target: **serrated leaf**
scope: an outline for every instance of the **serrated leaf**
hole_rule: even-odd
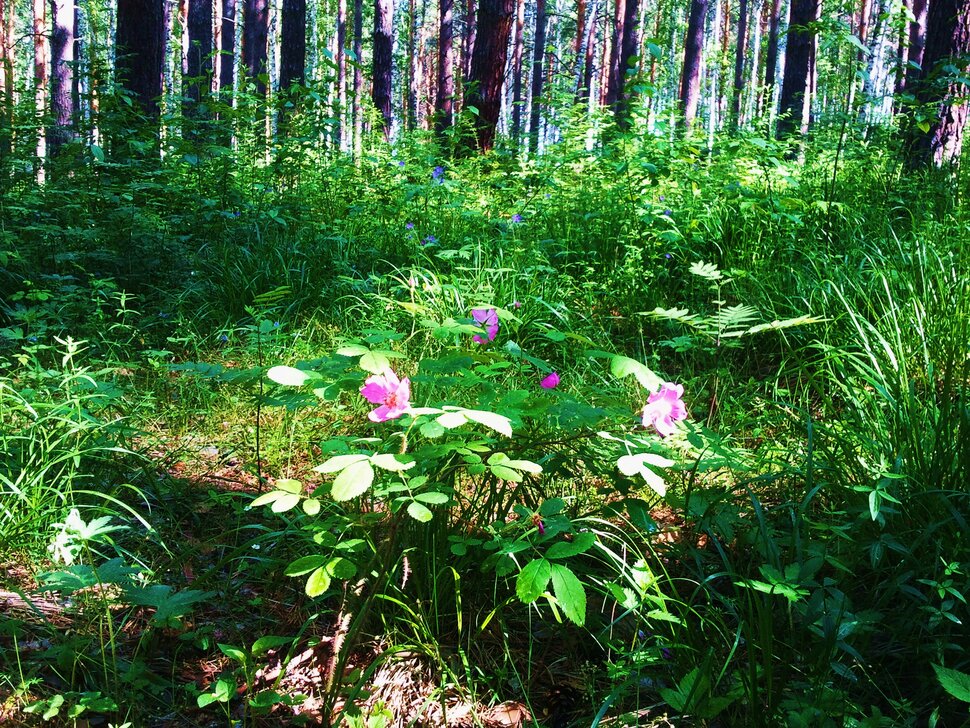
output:
[[[412,460],[405,462],[400,461],[394,454],[378,454],[371,457],[371,462],[382,469],[394,472],[400,472],[408,470],[415,466],[416,461]]]
[[[523,478],[522,474],[518,471],[502,465],[493,465],[488,467],[494,475],[499,479],[514,482],[521,482]]]
[[[442,436],[446,431],[445,427],[435,421],[430,422],[426,422],[419,427],[419,431],[422,436],[429,439],[433,439]]]
[[[551,576],[552,564],[548,560],[540,558],[527,563],[520,572],[516,580],[516,596],[524,603],[528,604],[537,600],[545,591]]]
[[[366,371],[376,374],[380,374],[390,367],[390,362],[387,356],[381,352],[369,351],[366,354],[362,355],[359,362],[359,366]]]
[[[335,578],[343,580],[353,578],[357,571],[356,565],[348,559],[341,557],[337,557],[332,559],[327,565],[327,571]]]
[[[699,261],[692,264],[689,269],[692,274],[702,277],[708,280],[715,281],[721,280],[723,276],[722,272],[713,264]]]
[[[276,489],[291,494],[300,494],[302,491],[302,485],[301,481],[293,479],[279,479],[274,484]]]
[[[504,463],[506,466],[518,470],[532,474],[542,474],[542,467],[539,465],[530,461],[524,460],[509,460],[508,462]]]
[[[659,389],[663,385],[663,380],[644,364],[628,357],[616,355],[612,358],[610,369],[613,375],[621,379],[631,375],[635,378],[642,387],[652,392]]]
[[[355,463],[368,460],[370,456],[359,454],[350,454],[346,455],[339,455],[329,459],[322,464],[315,467],[313,470],[320,473],[333,473],[338,472],[346,468]]]
[[[307,580],[305,587],[305,593],[312,598],[319,596],[329,589],[331,582],[331,577],[324,567],[320,567],[313,572]]]
[[[294,638],[290,637],[267,635],[256,640],[253,644],[251,652],[254,656],[258,656],[280,646],[292,644]]]
[[[276,513],[283,513],[290,510],[299,504],[301,497],[300,495],[289,493],[283,493],[281,492],[272,505],[271,510]]]
[[[568,568],[560,564],[551,564],[551,575],[553,586],[553,592],[560,606],[568,619],[580,627],[584,625],[586,613],[586,596],[584,587],[576,575]]]
[[[285,575],[290,577],[301,576],[320,567],[327,562],[328,557],[318,554],[316,555],[311,555],[299,558],[288,564],[284,571]]]
[[[246,664],[247,658],[246,653],[234,646],[220,643],[217,644],[218,649],[226,656],[242,664]]]
[[[545,501],[540,506],[539,511],[542,516],[548,517],[560,513],[565,508],[566,502],[561,498],[553,498]]]
[[[513,433],[510,419],[500,414],[485,411],[473,410],[463,410],[463,414],[469,419],[485,426],[508,437],[512,437]]]
[[[567,541],[558,542],[552,545],[546,553],[546,558],[551,559],[559,559],[574,556],[585,552],[595,544],[596,540],[595,534],[586,532],[577,535],[571,542]]]
[[[946,692],[955,698],[964,702],[970,703],[970,674],[965,673],[957,670],[933,664],[933,668],[940,684]]]
[[[462,412],[445,412],[434,420],[439,424],[439,425],[447,429],[453,429],[462,426],[467,422],[467,419]]]
[[[283,493],[274,490],[259,496],[251,502],[251,507],[255,508],[275,502]]]
[[[331,490],[331,496],[338,501],[345,501],[359,496],[369,489],[374,479],[374,472],[369,460],[355,462],[342,470],[334,480]]]
[[[312,379],[321,379],[320,375],[314,372],[307,372],[293,367],[280,365],[272,367],[267,373],[267,377],[278,384],[285,386],[301,386]]]
[[[310,516],[315,516],[321,511],[321,504],[320,500],[313,498],[309,498],[304,500],[302,506],[305,513]]]
[[[432,491],[428,492],[416,494],[415,499],[423,503],[434,505],[441,505],[446,503],[450,500],[450,496],[445,493],[437,491]]]
[[[359,344],[351,344],[339,348],[336,353],[340,356],[353,357],[361,356],[369,352],[368,348]]]
[[[433,517],[433,513],[424,505],[416,501],[412,501],[407,508],[407,513],[416,520],[423,523],[429,522]]]

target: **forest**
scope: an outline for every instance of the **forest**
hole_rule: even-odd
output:
[[[970,98],[970,0],[286,0],[0,0],[0,724],[83,728],[316,726],[502,728],[732,728],[970,727],[970,212],[961,149]]]

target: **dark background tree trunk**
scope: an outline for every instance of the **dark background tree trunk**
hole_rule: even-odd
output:
[[[72,138],[76,111],[73,92],[75,52],[75,4],[73,0],[51,0],[52,29],[51,40],[51,106],[52,126],[49,136],[50,145],[49,152],[53,157],[57,154],[61,146]]]
[[[479,147],[483,152],[491,149],[494,144],[496,130],[501,108],[502,91],[511,29],[515,8],[515,0],[480,0],[476,25],[477,29],[469,78],[469,89],[465,99],[465,107],[475,107],[479,112],[476,121],[476,139]]]
[[[778,67],[778,55],[782,0],[768,0],[771,1],[766,52],[765,74],[764,81],[766,101],[766,105],[770,103]]]
[[[965,70],[967,61],[961,58],[970,53],[970,0],[932,0],[929,5],[922,69],[916,78],[914,92],[918,103],[936,106],[935,120],[925,132],[915,124],[911,125],[913,138],[909,161],[914,166],[932,163],[939,166],[952,161],[959,156],[962,145],[963,129],[967,119],[966,86],[945,77],[944,65],[952,65]]]
[[[804,106],[808,99],[814,47],[814,34],[807,26],[818,18],[818,0],[792,0],[787,38],[785,66],[780,96],[777,132],[778,138],[786,138],[797,128],[803,128]]]
[[[683,68],[680,87],[680,99],[683,109],[685,123],[688,132],[696,119],[700,93],[700,77],[701,61],[704,39],[704,28],[708,7],[708,0],[692,0],[685,43]]]
[[[222,0],[222,12],[220,46],[220,68],[218,85],[221,93],[225,94],[226,100],[231,100],[234,83],[235,26],[236,10],[236,0]]]
[[[118,0],[116,27],[116,77],[125,89],[131,92],[143,111],[150,117],[159,118],[158,100],[162,92],[162,79],[165,45],[165,29],[163,0]]]
[[[512,91],[511,125],[510,134],[514,145],[518,145],[521,133],[523,75],[524,35],[525,0],[517,0],[516,7],[516,14],[512,46],[512,58],[511,69]]]
[[[287,89],[293,84],[303,84],[305,80],[306,56],[306,25],[307,11],[306,0],[283,0],[282,11],[280,57],[280,89]]]
[[[243,64],[249,77],[255,80],[257,96],[266,96],[267,88],[264,78],[267,71],[268,26],[268,5],[267,0],[245,0],[242,58]]]
[[[439,34],[437,92],[436,99],[436,129],[440,132],[451,127],[453,123],[454,95],[455,90],[454,77],[453,26],[453,10],[454,0],[439,0]]]
[[[189,0],[187,21],[188,45],[186,63],[187,80],[185,92],[187,96],[196,102],[200,102],[202,88],[209,86],[200,82],[199,78],[206,77],[212,72],[211,58],[213,43],[212,6],[212,0]]]
[[[354,151],[357,156],[361,153],[363,134],[363,111],[362,107],[363,89],[362,53],[363,43],[363,13],[362,8],[363,0],[354,0],[353,31],[354,44],[353,48],[356,62],[354,66],[353,85]]]
[[[613,34],[609,58],[609,62],[607,86],[604,103],[609,106],[615,106],[619,98],[620,89],[622,82],[623,69],[621,67],[622,43],[626,13],[627,0],[615,0]]]
[[[741,105],[744,88],[744,66],[747,53],[748,11],[748,0],[740,0],[735,59],[733,91],[731,114],[731,126],[736,131],[741,125]]]
[[[393,25],[393,0],[375,0],[375,20],[373,40],[373,86],[372,95],[374,104],[383,117],[383,131],[386,139],[390,139],[392,119]]]

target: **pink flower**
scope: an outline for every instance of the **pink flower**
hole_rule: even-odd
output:
[[[397,375],[388,367],[382,374],[369,377],[359,392],[368,402],[382,405],[368,414],[369,419],[375,422],[382,422],[400,417],[410,409],[410,382],[408,378],[399,381]]]
[[[472,309],[472,317],[475,322],[485,327],[487,335],[488,343],[494,340],[499,329],[499,324],[496,309],[492,308],[490,309]],[[474,342],[482,344],[486,343],[486,340],[477,334],[472,337]]]
[[[662,385],[659,391],[652,394],[648,397],[648,401],[643,410],[643,423],[645,427],[653,426],[663,438],[677,431],[674,422],[685,419],[687,415],[686,407],[681,398],[684,390],[682,385],[667,382]]]
[[[540,381],[540,386],[545,389],[555,389],[560,382],[560,377],[557,372],[552,372],[547,376]]]

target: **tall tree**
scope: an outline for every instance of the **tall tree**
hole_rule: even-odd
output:
[[[869,18],[871,11],[872,0],[862,0],[858,20],[856,24],[856,35],[860,42],[861,47],[857,50],[854,64],[850,64],[850,81],[847,105],[847,109],[851,112],[855,106],[855,98],[859,84],[857,70],[864,67],[868,53],[866,49],[868,44]],[[925,0],[920,1],[925,3]]]
[[[508,52],[509,40],[515,8],[515,0],[478,0],[477,31],[469,77],[469,89],[465,99],[465,107],[475,107],[478,111],[476,122],[476,140],[480,149],[485,152],[493,147],[501,108],[502,91]]]
[[[392,119],[393,33],[393,0],[375,0],[375,15],[373,41],[373,79],[372,94],[373,102],[383,118],[383,132],[386,139],[390,139]]]
[[[680,88],[680,102],[683,108],[685,124],[689,132],[696,118],[700,94],[701,66],[704,38],[704,27],[708,9],[708,0],[692,0],[684,48],[684,57]]]
[[[218,65],[218,87],[221,93],[225,94],[226,100],[231,100],[234,83],[235,34],[236,20],[236,0],[221,0],[221,14]]]
[[[75,42],[75,4],[73,0],[51,0],[52,29],[51,36],[51,114],[53,123],[50,134],[50,153],[53,157],[65,142],[69,141],[73,134],[75,107],[73,90],[74,82]]]
[[[595,62],[595,37],[599,5],[597,0],[593,0],[589,13],[584,42],[584,54],[582,72],[577,79],[578,96],[580,103],[589,103]]]
[[[462,76],[466,81],[471,75],[472,62],[477,36],[477,7],[476,0],[466,0],[464,8],[464,31],[462,39]]]
[[[132,93],[143,111],[152,118],[158,118],[159,112],[158,100],[162,92],[162,81],[165,45],[165,19],[163,0],[118,0],[116,20],[116,52],[115,59],[116,77],[127,90]]]
[[[454,96],[455,91],[454,74],[453,25],[453,10],[454,0],[439,0],[439,26],[438,67],[436,105],[436,129],[440,132],[451,127],[453,122]]]
[[[765,73],[764,79],[766,106],[772,103],[775,81],[778,71],[779,42],[782,6],[782,0],[767,0],[770,4],[770,12],[768,24],[768,36],[766,50]]]
[[[212,0],[189,0],[187,15],[188,46],[186,56],[186,75],[188,80],[185,90],[186,96],[199,103],[203,86],[199,79],[207,78],[212,71],[211,57],[213,49],[213,24],[212,20],[213,8]],[[210,86],[206,82],[205,87]]]
[[[536,22],[534,40],[531,85],[531,101],[529,131],[529,148],[531,153],[535,154],[538,149],[540,122],[541,100],[543,89],[543,57],[545,53],[547,24],[546,9],[546,0],[536,0]]]
[[[14,63],[14,18],[15,0],[0,0],[0,75],[0,92],[2,96],[0,103],[0,158],[9,155],[12,149],[13,117]]]
[[[306,27],[307,9],[306,0],[283,0],[282,8],[280,54],[280,73],[279,84],[281,89],[287,89],[293,84],[303,84],[305,80],[306,64]]]
[[[267,57],[268,49],[269,21],[268,4],[267,0],[245,0],[243,24],[243,37],[242,60],[248,76],[255,81],[257,96],[266,96],[267,87],[264,78],[267,71]]]
[[[928,15],[928,0],[913,0],[912,10],[914,19],[909,28],[909,66],[907,70],[907,82],[911,83],[917,79],[919,72],[923,65]]]
[[[512,45],[511,77],[512,83],[512,102],[510,135],[513,141],[513,145],[517,145],[520,138],[523,100],[522,96],[523,84],[524,27],[525,13],[525,0],[516,0],[516,13]]]
[[[347,65],[346,61],[347,25],[347,0],[337,0],[336,36],[337,52],[336,58],[337,70],[337,94],[338,112],[336,116],[337,122],[335,133],[338,149],[346,150],[346,133],[345,122],[347,118],[347,82],[346,75]]]
[[[947,66],[962,68],[965,74],[967,65],[966,57],[970,52],[970,0],[932,0],[929,4],[926,37],[921,70],[916,78],[915,94],[917,102],[935,107],[935,118],[929,129],[923,132],[916,124],[912,125],[913,142],[909,160],[913,165],[932,164],[940,166],[956,159],[961,152],[963,131],[968,115],[967,88]]]
[[[809,26],[818,19],[819,0],[792,0],[787,38],[785,66],[780,96],[777,134],[779,138],[787,137],[797,128],[806,133],[806,105],[811,103],[810,87],[813,69],[815,33]]]
[[[744,74],[747,51],[748,16],[748,0],[740,0],[736,47],[735,54],[734,80],[731,113],[731,126],[736,130],[740,127],[742,98],[744,91],[745,74]]]
[[[362,105],[363,93],[362,49],[363,45],[363,0],[354,0],[353,27],[353,50],[355,59],[353,85],[354,153],[358,159],[362,151],[363,131],[363,109]]]
[[[407,29],[407,80],[405,92],[406,99],[405,110],[405,127],[409,130],[413,130],[417,127],[418,104],[418,77],[419,71],[418,34],[419,30],[416,0],[408,0]]]
[[[36,162],[36,176],[38,184],[43,184],[45,179],[44,168],[44,161],[46,157],[46,133],[43,122],[46,111],[46,98],[48,75],[48,35],[46,25],[46,5],[45,0],[33,0],[33,36],[34,58],[34,84],[35,112],[37,119]]]

